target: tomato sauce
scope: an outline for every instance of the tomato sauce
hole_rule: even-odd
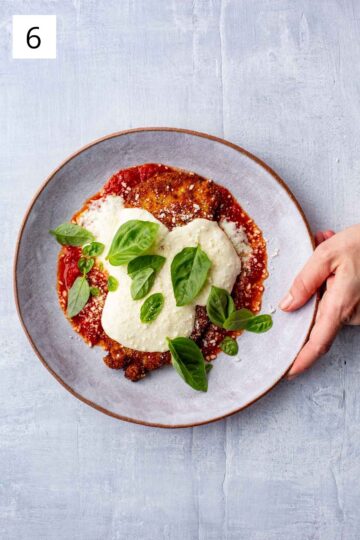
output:
[[[237,309],[244,307],[256,313],[260,310],[262,296],[264,288],[263,283],[267,276],[267,263],[266,244],[261,232],[257,226],[227,189],[195,174],[160,164],[145,164],[117,172],[109,179],[101,190],[87,201],[81,210],[72,217],[73,221],[86,210],[91,202],[109,194],[123,197],[125,207],[140,207],[149,211],[169,229],[186,224],[196,218],[204,218],[219,222],[226,220],[234,223],[245,232],[252,250],[235,283],[232,294]],[[87,275],[90,285],[99,289],[99,295],[90,297],[89,301],[80,313],[71,319],[72,326],[90,346],[101,345],[108,353],[104,360],[109,367],[115,369],[124,369],[126,377],[134,381],[141,379],[148,372],[170,363],[170,353],[147,353],[129,349],[112,340],[104,333],[101,323],[101,316],[107,293],[107,272],[95,265]],[[197,305],[194,330],[191,336],[201,348],[207,362],[214,360],[219,352],[219,345],[226,335],[235,337],[241,332],[228,332],[213,325],[208,318],[204,307]],[[77,265],[82,248],[67,246],[61,248],[58,264],[58,294],[61,307],[66,315],[68,292],[74,281],[81,274]]]

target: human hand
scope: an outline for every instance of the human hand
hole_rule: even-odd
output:
[[[287,375],[287,379],[292,379],[310,367],[317,359],[328,351],[341,327],[345,324],[360,325],[360,225],[356,225],[336,234],[332,231],[320,232],[316,235],[317,248],[304,267],[295,279],[289,292],[281,302],[279,306],[283,311],[290,312],[298,309],[303,306],[320,287],[326,282],[326,289],[319,303],[316,319],[308,340],[298,355]]]

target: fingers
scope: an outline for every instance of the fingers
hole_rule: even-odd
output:
[[[330,290],[333,286],[335,281],[335,275],[330,275],[327,280],[326,283],[326,290]]]
[[[326,230],[328,231],[320,231],[316,233],[315,238],[316,245],[318,245],[328,239],[335,235],[335,232],[331,230]]]
[[[360,325],[360,303],[358,303],[358,304],[349,320],[345,323],[348,325]]]
[[[291,379],[309,368],[317,359],[328,351],[341,327],[347,320],[351,320],[351,316],[354,312],[354,302],[356,302],[353,287],[349,286],[345,272],[339,271],[335,277],[330,278],[328,287],[319,305],[318,315],[308,341],[300,352],[288,374],[287,378]]]
[[[295,279],[289,291],[285,297],[281,302],[279,306],[283,311],[292,311],[297,309],[304,305],[333,271],[333,260],[331,251],[328,247],[328,242],[323,241],[317,248],[304,267]],[[322,233],[325,237],[325,233]]]
[[[300,352],[296,359],[287,376],[288,379],[292,379],[310,367],[317,359],[328,351],[332,344],[341,326],[340,318],[335,319],[332,314],[327,313],[323,308],[322,312],[318,318],[312,330],[308,341]],[[326,300],[326,296],[330,293],[326,292],[320,304]]]
[[[327,231],[323,231],[323,233],[325,240],[328,240],[329,239],[336,234],[333,230],[325,230]]]
[[[319,357],[328,351],[341,327],[345,324],[360,324],[360,269],[358,256],[359,252],[359,225],[338,234],[332,239],[335,233],[331,230],[318,232],[315,238],[317,247],[313,255],[295,280],[286,299],[280,304],[281,308],[287,311],[291,311],[303,305],[317,289],[319,289],[326,279],[326,291],[319,304],[315,324],[312,330],[308,341],[301,350],[289,372],[287,377],[291,379],[310,367]]]
[[[321,231],[320,231],[315,234],[315,240],[316,246],[317,246],[324,241],[325,241],[324,233]]]
[[[331,305],[331,298],[329,301],[329,290],[324,295],[319,305],[319,314],[312,330],[308,341],[300,352],[288,374],[287,378],[291,379],[308,369],[317,359],[328,351],[332,344],[341,326],[341,317],[339,312],[336,316],[329,308]]]

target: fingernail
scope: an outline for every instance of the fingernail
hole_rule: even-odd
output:
[[[289,382],[290,381],[296,378],[296,374],[292,374],[294,375],[287,375],[286,378]]]
[[[285,310],[289,308],[293,301],[293,296],[290,294],[292,293],[287,293],[287,294],[282,300],[279,305],[280,309]]]

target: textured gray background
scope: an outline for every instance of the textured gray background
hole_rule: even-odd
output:
[[[0,535],[1,539],[152,539],[357,540],[360,536],[360,474],[359,329],[345,329],[330,352],[313,370],[292,383],[285,382],[251,408],[225,421],[195,429],[167,431],[126,424],[104,416],[74,399],[50,376],[36,358],[20,328],[13,303],[11,265],[17,231],[31,197],[44,178],[67,155],[93,139],[116,130],[145,125],[170,125],[210,132],[238,143],[266,160],[286,180],[303,205],[314,230],[320,227],[341,228],[359,220],[360,186],[360,2],[347,0],[132,1],[6,1],[0,0],[0,197],[2,261],[0,267],[1,309],[0,418]],[[11,18],[12,14],[58,14],[58,56],[57,60],[11,60]]]

